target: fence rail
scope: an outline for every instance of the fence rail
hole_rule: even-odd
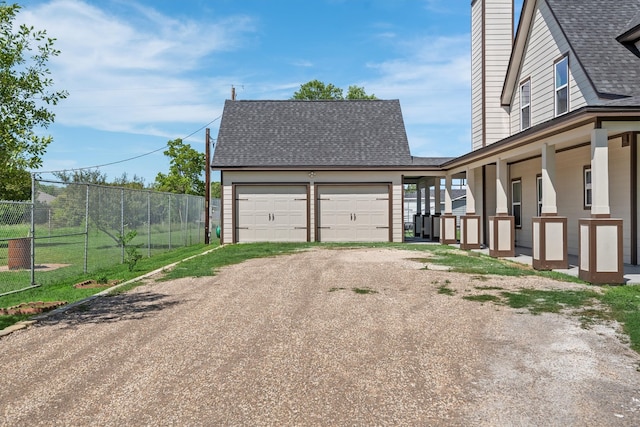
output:
[[[205,206],[203,197],[89,184],[65,183],[54,181],[36,180],[34,184],[33,202],[18,202],[0,201],[0,295],[40,285],[48,285],[84,273],[89,274],[126,261],[126,246],[135,246],[143,256],[147,256],[177,248],[204,242],[204,224]],[[210,229],[214,231],[219,222],[219,201],[212,199]]]

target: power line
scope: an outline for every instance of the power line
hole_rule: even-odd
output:
[[[163,147],[157,149],[140,155],[125,159],[108,163],[86,167],[66,169],[61,170],[49,171],[39,171],[35,173],[51,173],[73,171],[78,171],[92,169],[99,169],[97,168],[123,163],[143,157],[147,156],[162,150],[166,149],[168,145],[164,145]],[[222,115],[220,115],[211,121],[182,139],[185,140],[199,132],[216,121],[221,118]]]

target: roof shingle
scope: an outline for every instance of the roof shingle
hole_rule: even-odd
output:
[[[330,167],[403,166],[412,163],[399,100],[379,100],[311,101],[287,100],[283,101],[226,101],[216,144],[212,165],[219,168],[236,167]]]
[[[618,97],[640,95],[640,58],[616,40],[640,15],[640,1],[636,0],[546,0],[555,17],[596,89],[600,95]]]

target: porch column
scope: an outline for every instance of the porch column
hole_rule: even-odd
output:
[[[579,220],[579,277],[583,280],[598,284],[619,284],[624,282],[623,253],[623,220],[610,218],[608,155],[608,133],[606,129],[594,129],[591,134],[591,191],[592,195],[591,218],[584,218]]]
[[[508,214],[508,195],[507,191],[508,185],[508,167],[506,159],[498,158],[496,164],[496,215],[489,218],[489,252],[492,257],[513,257],[515,254],[515,224],[514,217]]]
[[[480,232],[480,223],[481,217],[475,214],[476,213],[475,190],[475,169],[466,168],[466,214],[461,217],[460,228],[460,248],[465,250],[474,249],[478,249],[481,247]]]
[[[532,217],[533,247],[532,266],[539,270],[548,270],[560,268],[568,269],[567,230],[567,217],[558,216],[557,208],[556,185],[556,156],[555,145],[549,145],[545,143],[542,148],[542,162],[541,191],[542,199],[541,216]]]
[[[445,204],[444,215],[441,216],[440,227],[441,232],[440,241],[441,244],[453,244],[457,243],[456,228],[456,216],[453,215],[452,204],[451,185],[452,187],[452,176],[448,173],[445,177]]]
[[[421,184],[421,180],[417,180],[416,185],[416,212],[414,216],[414,237],[420,237],[422,233],[422,203]]]
[[[441,188],[441,177],[435,177],[434,182],[434,210],[433,214],[430,219],[431,227],[431,241],[439,241],[441,234],[440,222],[441,210],[441,194],[440,196]]]

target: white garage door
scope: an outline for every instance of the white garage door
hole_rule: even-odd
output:
[[[279,242],[306,242],[308,238],[308,202],[307,187],[302,185],[288,185],[260,186],[245,185],[236,187],[236,242],[262,242],[266,241]]]
[[[363,185],[359,186],[318,186],[318,207],[319,211],[318,236],[320,241],[329,242],[386,242],[390,240],[389,214],[390,208],[389,187],[385,185]]]

